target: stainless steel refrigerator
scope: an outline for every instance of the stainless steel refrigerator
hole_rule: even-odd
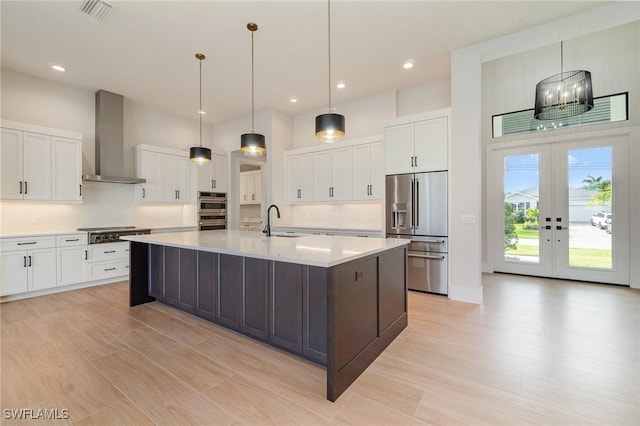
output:
[[[447,171],[410,174],[392,175],[386,176],[386,235],[390,237],[411,239],[408,254],[408,267],[409,289],[441,294],[448,294],[448,268],[447,264],[448,250],[448,181]]]

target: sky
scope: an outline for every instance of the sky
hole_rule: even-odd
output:
[[[554,157],[554,161],[561,160],[568,161],[569,187],[578,188],[583,186],[583,179],[590,175],[596,178],[611,179],[611,165],[612,151],[611,147],[599,147],[586,149],[568,150],[567,159]],[[539,154],[527,154],[525,155],[509,156],[505,158],[504,194],[539,186]],[[552,171],[552,166],[547,168]]]

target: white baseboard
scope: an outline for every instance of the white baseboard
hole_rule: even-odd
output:
[[[19,300],[41,296],[59,293],[74,290],[119,282],[128,280],[130,276],[126,275],[125,276],[109,278],[105,279],[62,286],[60,287],[54,287],[46,289],[10,295],[0,297],[0,303],[2,303]]]
[[[483,262],[481,266],[481,269],[482,273],[493,273],[494,271],[493,266],[486,262]]]
[[[483,298],[483,288],[481,284],[479,287],[469,287],[461,285],[457,286],[451,282],[449,289],[448,297],[452,300],[470,303],[478,304],[482,304]]]

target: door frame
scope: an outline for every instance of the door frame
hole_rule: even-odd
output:
[[[639,266],[629,264],[634,252],[638,253],[640,248],[638,244],[634,245],[632,232],[640,235],[640,231],[634,230],[630,223],[633,212],[637,212],[640,204],[640,194],[634,194],[639,188],[640,182],[633,182],[640,173],[630,167],[633,155],[637,150],[631,146],[640,135],[640,127],[636,126],[621,128],[614,128],[597,131],[581,132],[577,129],[567,129],[561,134],[554,134],[547,132],[539,134],[528,134],[523,136],[518,140],[511,140],[489,143],[486,147],[486,157],[485,216],[485,243],[487,267],[489,272],[494,272],[500,259],[495,246],[499,243],[503,248],[503,241],[496,241],[498,235],[503,235],[501,231],[503,212],[499,212],[500,220],[495,220],[496,212],[492,211],[499,199],[504,200],[503,189],[498,187],[495,181],[495,168],[502,170],[503,164],[495,164],[494,152],[504,149],[531,147],[548,145],[553,154],[557,153],[555,147],[560,144],[565,145],[575,143],[573,149],[588,148],[596,145],[588,142],[608,138],[624,138],[622,151],[626,152],[627,159],[623,166],[626,170],[626,189],[613,190],[619,193],[626,191],[626,204],[621,209],[620,224],[626,215],[628,227],[621,236],[622,228],[613,240],[615,245],[612,249],[621,251],[627,256],[624,280],[618,284],[629,285],[634,288],[640,288]],[[590,274],[588,281],[598,281],[598,274]],[[578,279],[578,278],[561,276],[557,278]],[[556,173],[557,165],[554,164],[552,173]],[[518,273],[527,275],[526,271]],[[614,263],[613,269],[619,266]],[[581,141],[584,145],[580,146]]]

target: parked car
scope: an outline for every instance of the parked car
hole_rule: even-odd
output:
[[[612,219],[610,218],[605,220],[605,228],[604,228],[607,233],[610,234],[612,233]]]
[[[591,217],[591,222],[592,226],[597,226],[602,229],[606,228],[605,227],[605,222],[608,218],[610,220],[612,216],[610,212],[602,211],[601,211]]]

